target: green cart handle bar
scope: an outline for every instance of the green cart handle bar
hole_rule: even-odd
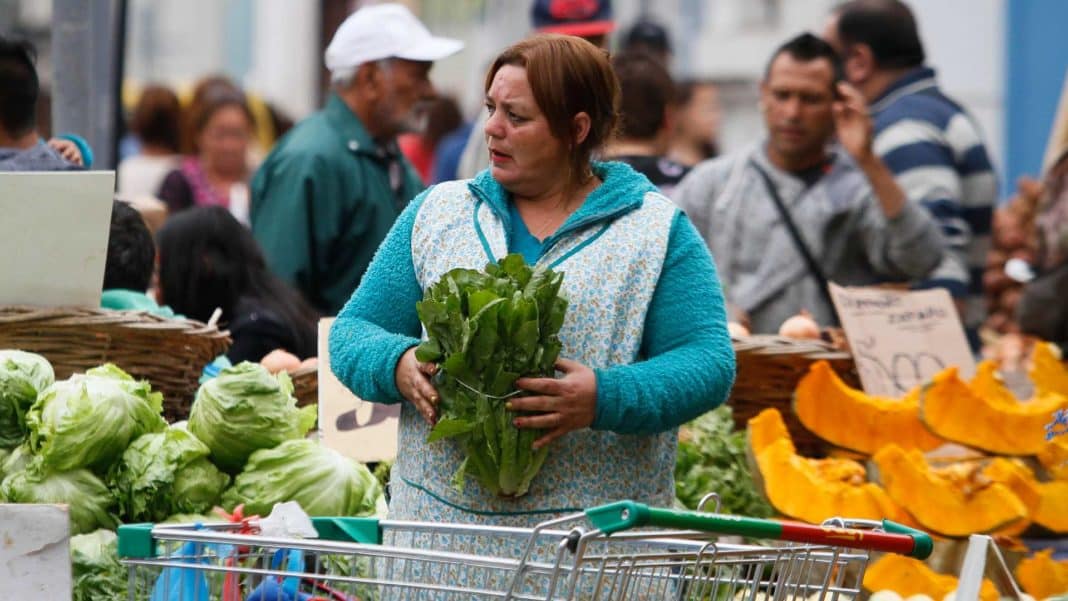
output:
[[[772,539],[869,550],[888,551],[923,559],[930,555],[933,544],[929,534],[886,520],[881,523],[885,532],[782,522],[738,516],[656,508],[630,501],[620,501],[586,510],[585,515],[592,525],[607,535],[634,528],[653,526],[768,539]],[[328,517],[313,517],[312,521],[321,540],[382,545],[382,526],[376,518]],[[123,558],[148,558],[157,556],[156,542],[152,536],[153,523],[121,525],[118,530],[118,555]]]
[[[769,539],[878,551],[892,552],[920,559],[928,558],[933,548],[932,538],[926,533],[888,520],[881,522],[884,532],[856,529],[813,525],[795,522],[782,522],[741,516],[714,514],[651,507],[631,501],[621,501],[585,510],[586,516],[594,526],[608,535],[633,528],[649,526]]]

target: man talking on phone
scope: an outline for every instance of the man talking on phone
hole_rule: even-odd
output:
[[[805,309],[821,326],[838,323],[826,284],[859,285],[917,280],[927,275],[942,260],[944,244],[936,224],[924,209],[908,201],[889,170],[872,149],[873,125],[860,92],[842,81],[841,60],[829,44],[808,32],[787,41],[773,53],[760,86],[760,104],[767,131],[765,137],[744,150],[698,164],[678,185],[672,198],[685,210],[710,247],[729,304],[735,312],[731,319],[748,322],[753,333],[776,333],[783,321]]]

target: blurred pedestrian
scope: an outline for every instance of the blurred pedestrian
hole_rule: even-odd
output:
[[[645,52],[654,58],[666,68],[670,68],[672,56],[672,46],[669,33],[664,26],[644,15],[630,27],[623,37],[622,52]]]
[[[1068,305],[1065,301],[1068,296],[1068,147],[1048,171],[1035,222],[1035,229],[1038,240],[1038,251],[1034,267],[1035,277],[1026,283],[1016,308],[1016,316],[1023,332],[1059,344],[1064,356],[1068,357]]]
[[[676,99],[677,105],[675,123],[668,156],[673,160],[683,165],[691,167],[704,160],[715,158],[719,154],[717,140],[721,118],[721,111],[717,88],[711,81],[690,79],[680,82],[677,87]]]
[[[196,206],[221,206],[229,210],[242,222],[248,222],[248,181],[250,174],[248,155],[254,120],[242,92],[220,85],[207,90],[189,106],[189,137],[194,154],[182,159],[180,166],[165,177],[156,196],[166,203],[171,214]]]
[[[434,61],[452,55],[464,46],[460,41],[433,36],[404,5],[389,3],[366,6],[348,17],[337,30],[325,53],[326,67],[330,70],[333,90],[324,109],[299,123],[276,145],[254,177],[252,185],[252,229],[272,269],[286,281],[294,285],[317,310],[328,315],[336,314],[355,290],[377,248],[401,211],[424,186],[396,146],[395,135],[409,128],[415,103],[432,98],[434,91],[428,76]]]
[[[776,333],[784,321],[806,309],[820,326],[838,323],[826,284],[833,281],[841,285],[869,285],[885,281],[908,281],[924,278],[943,256],[943,243],[935,223],[927,212],[908,200],[872,147],[872,125],[860,93],[842,82],[840,58],[825,41],[807,32],[790,40],[773,53],[760,88],[760,104],[768,134],[743,150],[697,165],[676,188],[674,200],[686,211],[711,248],[728,301],[749,318],[753,333]],[[836,136],[840,147],[830,145]]]
[[[317,316],[297,292],[271,273],[250,231],[221,205],[196,207],[172,216],[158,233],[160,302],[187,317],[207,323],[217,308],[221,310],[220,324],[229,330],[233,343],[225,355],[234,364],[245,360],[257,362],[275,349],[282,349],[302,359],[317,355]]]
[[[84,141],[56,140],[47,143],[42,139],[37,127],[37,101],[40,94],[40,85],[35,64],[36,56],[35,49],[29,42],[13,40],[0,37],[0,171],[52,171],[81,170],[86,162],[83,158],[90,152]]]
[[[997,200],[997,180],[977,122],[938,88],[935,71],[925,65],[925,53],[914,16],[906,4],[897,0],[854,0],[834,8],[823,35],[843,56],[845,78],[860,90],[871,107],[876,133],[875,146],[912,201],[928,209],[941,226],[949,250],[940,266],[919,288],[944,287],[956,300],[972,349],[979,350],[978,329],[984,319],[986,310],[982,287],[982,276],[990,244],[993,208]]]
[[[670,196],[675,186],[690,169],[670,159],[666,155],[674,124],[674,84],[666,68],[658,59],[642,51],[626,51],[613,58],[612,63],[621,86],[620,124],[616,137],[606,148],[604,157],[627,163],[644,175],[666,195]]]
[[[419,105],[417,118],[418,124],[417,131],[402,133],[397,139],[400,149],[411,163],[425,184],[433,183],[433,175],[438,155],[439,145],[445,136],[463,125],[463,118],[457,101],[449,96],[439,96]]]
[[[169,307],[159,305],[147,292],[154,274],[157,256],[155,242],[147,224],[138,210],[127,203],[116,200],[113,204],[110,225],[101,302],[101,307],[109,309],[146,311],[159,316],[171,318],[176,316]]]
[[[178,167],[180,162],[180,130],[182,121],[181,108],[177,95],[169,88],[159,85],[149,85],[142,90],[130,121],[130,129],[139,143],[139,152],[121,161],[118,166],[117,192],[127,197],[155,196],[167,174]]]

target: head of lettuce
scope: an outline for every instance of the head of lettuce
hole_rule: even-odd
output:
[[[102,473],[119,458],[130,442],[144,434],[163,430],[167,426],[162,416],[162,394],[152,391],[148,382],[135,380],[113,364],[106,364],[52,385],[42,393],[27,413],[30,449],[42,462],[44,467],[58,472],[86,467]]]
[[[272,448],[287,440],[301,438],[315,425],[317,408],[313,405],[297,408],[291,381],[285,371],[273,376],[261,365],[244,362],[235,366],[223,369],[218,376],[204,383],[198,391],[190,413],[187,429],[210,448],[212,462],[222,470],[232,474],[240,472],[251,454],[256,450]]]
[[[101,528],[114,529],[119,524],[113,512],[115,499],[105,484],[88,470],[79,469],[63,472],[52,472],[41,468],[37,465],[29,465],[24,469],[6,476],[0,486],[0,499],[12,503],[37,504],[65,504],[69,506],[71,534],[82,534]]]
[[[312,440],[301,439],[287,441],[274,448],[261,450],[252,454],[243,472],[236,477],[233,486],[223,494],[222,507],[231,510],[239,504],[244,504],[246,515],[268,515],[275,504],[290,501],[296,501],[311,516],[385,516],[387,509],[382,488],[375,477],[364,465]]]
[[[10,449],[22,443],[28,435],[28,429],[25,422],[25,414],[35,401],[40,393],[54,383],[54,370],[45,358],[36,354],[15,350],[0,350],[0,449]]]
[[[183,427],[174,425],[161,432],[145,434],[137,439],[125,450],[120,461],[112,467],[108,480],[116,497],[123,515],[127,520],[159,522],[176,513],[205,513],[213,508],[231,479],[216,468],[208,459],[209,448]]]

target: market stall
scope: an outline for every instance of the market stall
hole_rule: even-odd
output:
[[[767,338],[751,341],[737,340],[741,386],[729,402],[746,410],[754,387],[742,380],[743,371],[780,370],[784,361],[796,366],[797,379],[768,380],[761,392],[765,406],[744,425],[753,478],[776,515],[816,523],[836,514],[877,519],[889,518],[931,532],[936,538],[934,554],[925,562],[894,556],[882,557],[867,570],[864,587],[884,599],[922,594],[937,600],[957,589],[969,536],[989,533],[1022,590],[1039,600],[1068,592],[1068,562],[1053,558],[1068,530],[1068,482],[1064,468],[1068,453],[1068,373],[1057,346],[1036,341],[1027,361],[1031,397],[1019,400],[1000,377],[996,363],[982,361],[971,378],[962,378],[954,365],[941,370],[922,384],[895,398],[868,395],[859,387],[847,359],[814,341],[773,340],[775,352],[751,350],[769,348]],[[993,579],[982,582],[980,599],[999,598]]]

